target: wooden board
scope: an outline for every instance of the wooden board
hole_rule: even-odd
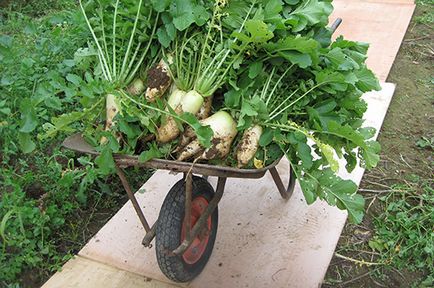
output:
[[[367,64],[377,75],[381,81],[386,81],[391,68],[398,52],[414,10],[415,6],[412,1],[398,0],[367,1],[344,0],[340,1],[332,1],[335,9],[330,20],[333,21],[339,17],[343,19],[343,22],[334,35],[343,35],[350,40],[365,42],[370,43]]]
[[[99,288],[122,287],[153,288],[162,288],[175,287],[172,285],[168,285],[151,279],[146,277],[112,267],[92,260],[77,256],[64,265],[61,273],[57,273],[46,282],[42,287],[45,288]]]

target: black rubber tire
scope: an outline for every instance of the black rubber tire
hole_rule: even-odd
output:
[[[172,253],[181,243],[181,232],[185,211],[185,182],[183,178],[175,184],[168,193],[164,201],[160,211],[156,231],[156,254],[158,263],[161,270],[170,280],[177,282],[187,282],[195,278],[203,270],[211,255],[216,237],[218,225],[218,209],[217,207],[211,215],[211,229],[208,242],[204,252],[200,259],[195,264],[189,264],[184,261],[182,255],[178,256]],[[210,202],[214,195],[214,190],[207,180],[199,177],[193,176],[192,201],[195,197],[202,196]]]

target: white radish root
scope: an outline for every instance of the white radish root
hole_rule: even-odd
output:
[[[116,122],[113,120],[120,111],[118,104],[116,100],[116,96],[112,94],[108,94],[106,97],[106,120],[105,129],[106,131],[110,131],[112,127],[116,126]],[[108,140],[106,137],[102,137],[100,141],[101,144],[105,144]],[[119,141],[119,136],[117,138]]]
[[[180,132],[178,125],[173,117],[170,116],[166,118],[166,122],[160,127],[158,128],[157,133],[157,141],[161,143],[167,143],[177,138]],[[178,107],[175,111],[175,113],[179,115],[182,112],[179,106]]]
[[[134,96],[138,96],[144,93],[145,89],[145,86],[143,81],[139,78],[136,78],[126,89],[128,93]]]
[[[245,131],[243,135],[239,145],[237,149],[236,155],[238,163],[238,168],[241,168],[247,165],[249,162],[255,155],[259,147],[259,141],[261,136],[263,132],[263,128],[259,125],[255,125]]]
[[[213,95],[212,95],[208,97],[205,97],[204,102],[201,107],[199,111],[196,115],[199,120],[205,119],[209,117],[211,112],[213,99]]]
[[[167,63],[161,60],[156,66],[148,70],[147,77],[147,87],[145,95],[147,101],[151,102],[155,102],[156,99],[162,97],[171,85],[172,81]]]
[[[181,104],[182,112],[188,112],[186,113],[197,114],[200,109],[204,101],[204,98],[197,92],[193,90],[191,90],[185,94],[180,103]]]
[[[193,157],[198,154],[202,153],[203,149],[198,140],[194,140],[186,146],[184,148],[177,158],[178,161],[184,161],[189,159]]]
[[[179,142],[176,148],[173,152],[173,153],[177,153],[180,151],[194,139],[195,139],[196,136],[193,129],[189,126],[187,127],[186,127],[184,131],[180,137]]]
[[[176,88],[172,90],[169,98],[167,102],[168,105],[174,110],[176,109],[181,102],[186,93],[186,92],[181,90],[177,88]]]
[[[199,155],[199,159],[209,160],[219,158],[224,158],[229,154],[231,145],[237,133],[236,124],[232,117],[226,112],[220,111],[205,119],[200,121],[203,126],[210,126],[214,134],[212,140],[211,139],[212,146],[203,152],[203,146],[201,150],[197,146],[201,147],[197,139],[195,140],[183,148],[178,159],[179,161],[183,161]],[[202,153],[200,156],[199,153]]]
[[[176,114],[179,115],[186,112],[196,114],[199,110],[203,103],[203,98],[198,92],[192,91],[186,93],[180,90],[175,90],[171,95],[168,101],[168,105],[173,109],[174,109]],[[166,122],[158,130],[158,134],[157,138],[160,143],[167,143],[174,140],[179,136],[180,130],[176,122],[172,117],[168,117]]]

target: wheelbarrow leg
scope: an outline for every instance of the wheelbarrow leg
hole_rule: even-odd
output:
[[[208,218],[215,210],[223,195],[225,185],[227,177],[219,177],[217,185],[216,192],[213,198],[209,203],[207,207],[200,217],[192,229],[191,227],[191,223],[186,222],[186,235],[185,239],[178,248],[172,252],[177,255],[182,255],[188,248],[192,243],[191,239],[194,239],[201,231],[203,229]],[[186,176],[186,203],[185,201],[186,212],[185,210],[186,219],[190,219],[191,211],[191,189],[189,194],[188,187],[192,188],[192,184],[188,184],[189,181],[192,183],[191,175],[189,180],[188,174]],[[189,196],[190,203],[187,202]],[[187,206],[189,206],[189,210],[187,210]],[[190,194],[190,196],[187,195]]]
[[[149,225],[145,217],[131,188],[122,169],[116,165],[116,171],[121,181],[123,186],[127,193],[128,197],[131,201],[136,212],[146,232],[148,232],[151,230]]]
[[[142,245],[145,247],[149,247],[150,248],[152,247],[151,244],[152,241],[156,235],[156,228],[157,222],[155,222],[151,228],[149,232],[148,231],[142,241]]]
[[[287,200],[291,197],[294,190],[295,182],[296,178],[294,173],[290,166],[289,171],[289,183],[287,188],[286,189],[276,168],[276,167],[274,167],[270,169],[269,170],[278,189],[282,197],[283,198]]]
[[[191,237],[191,221],[190,223],[191,216],[192,196],[192,188],[193,190],[192,184],[193,186],[192,179],[192,173],[188,172],[190,173],[184,173],[186,184],[185,206],[185,219],[188,219],[185,224],[186,235],[185,240],[186,241],[190,243]]]

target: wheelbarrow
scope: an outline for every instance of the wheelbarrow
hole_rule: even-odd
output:
[[[218,223],[218,204],[222,198],[227,178],[238,178],[257,179],[261,178],[269,171],[282,198],[289,199],[293,193],[295,182],[295,174],[290,170],[289,184],[285,187],[276,168],[280,159],[269,166],[259,169],[239,169],[221,166],[156,159],[145,162],[139,162],[138,156],[114,155],[116,171],[129,198],[146,232],[142,242],[145,247],[152,247],[151,242],[155,238],[155,246],[157,261],[162,272],[171,280],[177,282],[187,282],[195,278],[204,268],[212,252],[217,233]],[[150,226],[136,198],[123,170],[128,167],[135,167],[168,170],[172,172],[183,173],[183,178],[176,183],[168,192],[162,205],[157,222]],[[77,152],[97,156],[98,152],[84,140],[80,134],[76,134],[64,140],[62,145],[66,148]],[[207,179],[210,175],[218,178],[215,192]]]
[[[289,168],[289,184],[285,187],[276,168],[280,159],[268,166],[260,169],[242,169],[204,164],[155,159],[143,163],[138,160],[138,156],[114,155],[116,171],[129,198],[146,232],[142,244],[146,247],[152,248],[151,242],[155,238],[155,247],[158,264],[162,272],[171,280],[177,282],[188,282],[201,273],[209,259],[216,239],[218,224],[218,204],[222,198],[227,178],[260,179],[269,171],[282,198],[288,200],[293,192],[296,178],[294,172]],[[176,183],[168,192],[162,205],[157,221],[151,227],[145,217],[132,190],[123,170],[127,167],[138,167],[167,170],[172,172],[183,173],[183,178]],[[63,146],[77,152],[94,155],[100,154],[84,140],[79,133],[68,138],[63,142]],[[207,180],[209,176],[218,177],[216,192]],[[338,18],[329,28],[333,32],[342,24],[342,19]],[[203,176],[202,177],[194,176],[194,174]]]

